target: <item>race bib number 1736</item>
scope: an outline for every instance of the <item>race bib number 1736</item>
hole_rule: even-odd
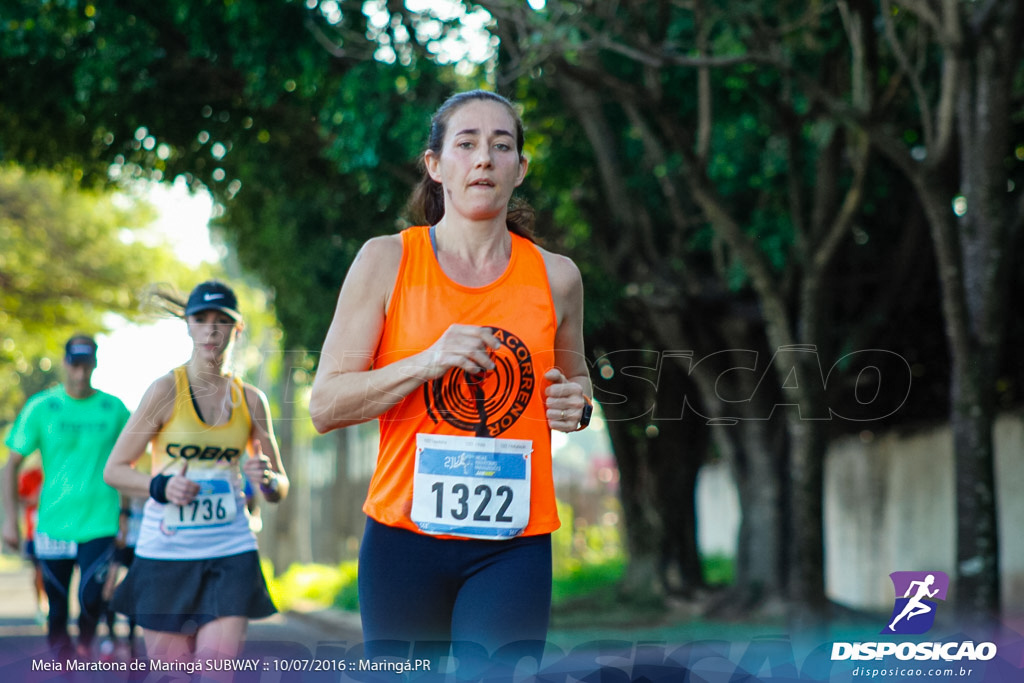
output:
[[[230,482],[225,476],[208,475],[204,478],[194,478],[200,487],[199,493],[191,503],[181,506],[168,503],[164,507],[164,526],[169,529],[189,529],[224,526],[230,524],[235,518],[237,511],[234,492]],[[193,478],[193,473],[189,471],[188,478]]]

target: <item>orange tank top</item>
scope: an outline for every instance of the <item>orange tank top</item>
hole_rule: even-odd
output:
[[[544,373],[554,365],[554,346],[557,321],[543,257],[537,246],[512,233],[511,257],[503,275],[484,287],[467,287],[454,282],[443,272],[434,253],[428,227],[413,227],[402,232],[403,253],[373,366],[379,368],[420,352],[435,342],[451,324],[487,326],[503,345],[491,353],[497,368],[479,378],[455,369],[417,389],[380,417],[380,446],[378,459],[363,511],[381,523],[423,533],[422,526],[412,520],[413,487],[417,456],[417,439],[422,435],[465,437],[531,444],[528,472],[530,483],[528,522],[518,535],[535,535],[553,532],[559,526],[552,473],[551,437],[545,414]],[[468,500],[470,514],[493,517],[502,498],[498,497],[486,509],[483,500]],[[459,508],[454,497],[444,501],[445,510]],[[478,493],[471,484],[468,497]]]

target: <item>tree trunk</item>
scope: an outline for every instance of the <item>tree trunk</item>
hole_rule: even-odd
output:
[[[350,491],[353,488],[348,478],[350,451],[348,429],[340,429],[331,433],[330,438],[334,447],[335,463],[335,475],[325,492],[330,495],[329,513],[331,521],[331,533],[337,545],[336,552],[336,561],[354,559],[348,545],[348,539],[353,536],[360,537],[363,530],[355,531],[352,510],[352,503]]]
[[[705,585],[698,546],[697,529],[696,492],[697,475],[701,465],[705,460],[709,440],[706,426],[691,417],[683,420],[659,421],[656,425],[659,433],[650,440],[652,479],[663,531],[659,574],[667,593],[689,596]]]
[[[958,610],[964,620],[996,620],[1001,610],[999,555],[993,436],[998,358],[1007,330],[1005,322],[1009,293],[1009,267],[1006,248],[1020,228],[1021,214],[1015,210],[1014,193],[1008,192],[1006,162],[1014,146],[1011,93],[1020,65],[1023,12],[1019,3],[1000,3],[989,18],[988,30],[975,36],[973,59],[965,64],[966,77],[957,94],[958,135],[961,147],[961,190],[968,203],[960,231],[967,316],[956,323],[966,327],[963,334],[953,335],[953,386],[952,425],[956,460],[958,537],[956,586]],[[967,346],[955,341],[967,339]]]
[[[696,487],[699,469],[705,461],[711,435],[704,421],[696,413],[684,414],[688,389],[692,384],[676,360],[662,356],[653,426],[658,430],[648,441],[655,498],[663,530],[660,577],[667,592],[689,596],[705,585],[698,546],[697,530]]]
[[[940,271],[947,338],[951,359],[950,420],[954,448],[957,501],[957,573],[955,579],[957,608],[963,621],[983,620],[997,616],[1000,608],[997,511],[995,498],[993,429],[994,421],[994,395],[996,358],[1003,340],[983,337],[977,325],[977,310],[970,310],[972,297],[966,296],[967,282],[979,282],[978,264],[959,258],[961,241],[946,214],[946,205],[929,190],[918,188],[931,224]],[[1007,296],[1006,288],[988,287],[985,305],[990,306]],[[990,244],[991,251],[998,251],[998,245]],[[927,176],[919,182],[928,186]]]
[[[721,302],[687,301],[686,314],[652,306],[648,319],[658,343],[673,351],[676,365],[688,359],[683,380],[663,371],[659,379],[657,416],[683,418],[691,433],[703,433],[705,449],[711,441],[730,468],[737,486],[741,512],[733,586],[711,609],[721,616],[747,614],[754,609],[777,615],[786,596],[788,558],[784,552],[788,515],[785,420],[772,413],[780,395],[761,379],[769,371],[757,362],[766,356],[759,321],[750,319],[739,310],[721,306]],[[666,393],[663,383],[687,395],[686,408],[661,400]],[[699,419],[701,432],[695,432],[693,417]],[[707,355],[695,358],[698,349]]]
[[[706,419],[718,451],[732,471],[737,487],[741,512],[735,563],[735,579],[731,588],[713,610],[721,616],[743,615],[755,610],[777,615],[787,594],[787,570],[790,560],[785,551],[790,512],[786,471],[787,453],[786,423],[778,416],[770,417],[777,398],[776,393],[757,389],[761,384],[753,372],[730,372],[727,376],[734,381],[726,391],[718,380],[727,375],[721,375],[704,363],[693,374],[701,391]],[[736,367],[744,367],[745,361],[729,352],[721,360],[732,358]],[[732,396],[747,396],[747,401],[725,404],[722,400]]]
[[[305,459],[297,455],[294,432],[296,389],[295,382],[291,375],[291,365],[287,360],[292,354],[287,351],[283,354],[282,373],[276,384],[278,412],[274,417],[275,434],[290,483],[289,497],[279,503],[271,504],[261,501],[261,508],[265,532],[271,532],[271,542],[262,544],[261,553],[272,561],[276,572],[283,573],[293,562],[308,562],[312,560],[312,552],[310,547],[308,479],[305,475]]]
[[[623,327],[647,342],[649,348],[637,348],[637,341],[621,333],[605,330],[588,339],[588,348],[599,357],[598,372],[594,373],[595,392],[602,406],[620,475],[620,493],[629,555],[626,575],[621,587],[624,598],[637,602],[661,602],[667,592],[689,592],[704,585],[697,543],[695,497],[697,472],[705,457],[709,438],[702,420],[682,416],[690,384],[683,367],[662,351],[649,346],[654,333],[642,331],[645,310],[626,305],[621,310],[622,317],[635,321],[633,325]],[[616,350],[604,353],[610,342]]]
[[[792,443],[790,451],[791,464],[792,506],[792,558],[789,588],[792,609],[791,616],[798,627],[825,616],[827,604],[824,579],[824,534],[823,521],[824,457],[827,446],[825,425],[815,420],[804,420],[792,415],[788,421],[789,437]]]
[[[962,622],[995,620],[1000,610],[998,524],[994,478],[993,426],[998,357],[1005,338],[1009,288],[1009,265],[1005,246],[1013,243],[1021,229],[1023,208],[1009,189],[1006,162],[1013,148],[1010,94],[1021,53],[1021,9],[1019,3],[993,3],[946,17],[948,33],[964,40],[962,48],[945,56],[949,108],[938,113],[947,120],[955,116],[960,155],[958,177],[946,158],[932,158],[914,165],[899,153],[899,146],[876,136],[876,143],[908,172],[929,221],[938,265],[947,338],[952,363],[950,417],[953,434],[957,488],[957,570],[955,585],[957,606]],[[959,194],[963,202],[954,218],[949,209],[950,201]]]
[[[995,495],[993,427],[995,415],[990,396],[994,375],[976,367],[965,367],[958,365],[953,385],[954,399],[951,421],[954,446],[957,505],[957,570],[956,583],[957,609],[962,621],[973,624],[999,619],[1001,605],[997,509]]]
[[[607,425],[620,476],[620,496],[623,512],[628,554],[626,572],[619,588],[621,597],[630,602],[640,604],[660,604],[664,598],[663,581],[659,571],[664,529],[651,502],[655,499],[654,486],[643,429],[635,423],[624,421],[609,421]]]
[[[742,514],[738,535],[737,555],[735,565],[735,581],[728,598],[719,608],[727,614],[746,614],[757,609],[770,613],[778,612],[778,602],[786,597],[786,571],[789,559],[784,551],[786,522],[789,512],[785,490],[785,457],[786,443],[782,421],[745,420],[734,425],[721,425],[714,428],[720,448],[730,464],[736,480]]]

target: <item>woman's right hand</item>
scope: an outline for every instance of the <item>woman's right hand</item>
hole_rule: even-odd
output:
[[[173,475],[168,481],[165,494],[168,502],[181,506],[187,505],[193,501],[200,491],[200,487],[198,483],[188,478],[185,475],[187,468],[187,463],[181,473]]]
[[[495,369],[495,364],[489,352],[500,348],[501,344],[488,327],[453,324],[425,352],[425,356],[428,360],[427,376],[432,379],[443,375],[452,368],[458,368],[470,374],[475,374]]]

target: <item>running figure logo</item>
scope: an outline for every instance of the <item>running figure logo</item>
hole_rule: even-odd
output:
[[[895,590],[896,598],[892,614],[888,626],[880,633],[887,634],[903,634],[908,635],[925,633],[933,626],[937,604],[934,600],[945,600],[949,584],[949,576],[942,571],[915,572],[903,571],[890,574]]]

